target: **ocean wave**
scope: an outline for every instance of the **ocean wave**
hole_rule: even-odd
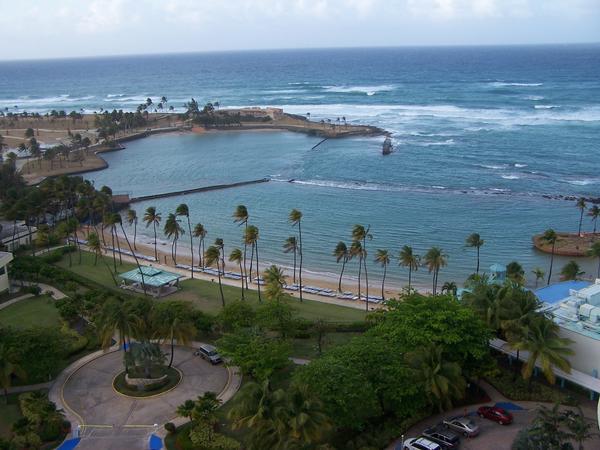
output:
[[[527,164],[524,164],[516,163],[515,162],[514,167],[518,168],[522,168],[527,167]]]
[[[303,89],[276,89],[272,90],[267,90],[263,91],[263,93],[268,94],[289,94],[304,93],[308,92],[307,90]]]
[[[501,175],[501,178],[508,180],[514,180],[522,178],[518,175],[514,174],[503,174],[505,175]]]
[[[534,105],[534,109],[551,109],[560,108],[560,106],[556,105]]]
[[[544,96],[536,95],[529,95],[524,97],[524,99],[528,100],[537,101],[543,100],[545,98]]]
[[[95,96],[91,95],[80,97],[72,96],[68,94],[62,94],[57,96],[45,97],[37,97],[25,96],[16,98],[0,99],[0,106],[12,108],[16,106],[20,109],[24,109],[23,106],[28,107],[35,107],[49,105],[54,105],[75,103],[95,98]]]
[[[505,169],[509,166],[506,164],[477,164],[475,165],[484,168],[496,170],[503,169]]]
[[[543,83],[535,83],[513,82],[509,82],[498,81],[490,83],[491,86],[498,87],[507,87],[511,86],[516,87],[538,87],[543,85]]]
[[[582,179],[560,179],[561,182],[571,184],[569,185],[581,186],[585,186],[589,185],[600,184],[600,179],[594,178],[584,178]]]
[[[412,142],[413,145],[421,146],[426,147],[433,146],[437,146],[454,145],[455,143],[454,139],[448,139],[444,141],[424,142]]]
[[[379,92],[391,91],[397,88],[392,85],[384,85],[362,86],[339,86],[335,85],[333,86],[322,86],[322,89],[328,92],[337,93],[362,93],[368,96],[372,96]]]

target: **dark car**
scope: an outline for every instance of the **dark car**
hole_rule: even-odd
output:
[[[458,448],[460,443],[460,439],[458,435],[452,431],[445,429],[442,427],[432,427],[423,431],[422,435],[428,439],[435,442],[439,444],[446,449],[453,449]]]
[[[214,365],[218,364],[222,362],[222,358],[218,353],[216,348],[209,344],[201,344],[198,348],[195,354],[210,362],[210,363]]]
[[[496,422],[502,425],[507,425],[513,422],[513,417],[511,413],[502,408],[494,406],[483,406],[478,409],[477,413],[480,417],[488,419]]]

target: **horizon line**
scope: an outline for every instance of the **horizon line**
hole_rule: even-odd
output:
[[[176,51],[138,53],[107,54],[89,55],[61,56],[42,58],[31,57],[4,59],[0,59],[0,63],[15,62],[35,62],[68,60],[124,58],[167,56],[205,54],[218,54],[251,53],[255,52],[260,53],[288,51],[350,50],[373,49],[397,49],[422,48],[426,49],[443,48],[491,48],[514,47],[538,47],[571,46],[591,46],[600,45],[600,41],[594,41],[592,42],[560,42],[526,43],[498,44],[418,44],[396,45],[340,46],[318,47],[297,47],[263,48],[208,50]]]

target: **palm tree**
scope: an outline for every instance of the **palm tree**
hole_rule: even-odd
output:
[[[555,376],[552,368],[555,366],[567,373],[570,373],[571,367],[566,357],[574,353],[568,346],[573,342],[568,339],[559,337],[559,326],[549,319],[542,315],[538,315],[532,322],[524,336],[522,341],[513,344],[513,348],[520,350],[525,350],[529,352],[529,358],[522,368],[522,374],[524,379],[529,379],[531,384],[531,376],[536,363],[539,361],[542,371],[550,384],[554,384],[555,380]]]
[[[436,295],[437,291],[438,278],[439,272],[441,268],[447,266],[447,255],[438,247],[435,246],[430,248],[424,257],[425,263],[427,266],[430,273],[433,273],[433,295]]]
[[[244,277],[244,273],[242,265],[243,261],[243,255],[242,251],[238,248],[234,248],[231,252],[229,256],[229,261],[239,264],[240,274],[242,282],[241,285],[241,292],[242,300],[246,299],[245,298]]]
[[[267,298],[272,301],[281,301],[284,294],[283,287],[286,283],[286,278],[281,268],[280,268],[275,265],[272,265],[264,271],[263,277],[265,281],[265,294]]]
[[[177,219],[176,215],[171,212],[168,216],[164,226],[163,232],[168,238],[172,238],[173,240],[171,248],[171,254],[174,264],[177,264],[177,259],[176,261],[177,253],[177,243],[179,238],[184,232]]]
[[[547,283],[549,286],[552,274],[553,263],[555,251],[555,247],[558,237],[556,233],[553,229],[547,229],[541,237],[541,241],[547,244],[552,246],[551,249],[551,260],[548,274]]]
[[[134,249],[137,250],[136,244],[137,230],[137,226],[138,220],[136,211],[133,209],[128,209],[127,212],[127,222],[130,226],[132,225],[134,226],[134,230],[133,245]]]
[[[299,288],[299,297],[301,302],[303,301],[302,284],[302,277],[303,255],[303,249],[302,236],[301,223],[303,215],[302,212],[296,209],[292,209],[289,214],[288,219],[292,226],[298,226],[299,242],[298,252],[299,254],[299,270],[298,274]]]
[[[261,296],[261,292],[260,288],[261,284],[259,268],[258,242],[259,236],[259,229],[253,225],[249,225],[246,229],[244,235],[244,240],[245,244],[250,245],[252,250],[251,253],[256,256],[256,264],[257,284],[258,298],[260,303],[262,301]],[[252,260],[251,263],[252,266]]]
[[[598,258],[598,261],[597,278],[600,278],[600,241],[598,241],[593,244],[587,252],[588,256]]]
[[[407,245],[404,245],[399,254],[399,264],[409,269],[408,288],[410,291],[411,287],[411,279],[413,271],[417,271],[420,265],[420,256],[414,253],[412,247]]]
[[[222,301],[222,306],[225,307],[225,302],[223,290],[222,285],[220,265],[221,257],[221,251],[219,247],[213,245],[209,247],[206,251],[204,255],[205,264],[209,266],[216,265],[218,274],[218,278],[220,293]]]
[[[193,232],[193,236],[199,238],[199,248],[198,246],[199,254],[199,267],[202,268],[203,266],[202,257],[204,253],[204,240],[207,234],[207,230],[205,228],[201,223],[197,223],[194,228]]]
[[[213,245],[217,246],[219,248],[221,255],[221,265],[222,273],[225,274],[225,256],[224,241],[222,238],[218,237],[215,240]]]
[[[597,221],[600,216],[600,208],[598,205],[594,205],[589,209],[588,216],[590,216],[593,223],[593,232],[595,235],[597,228]]]
[[[383,300],[385,300],[384,289],[387,270],[387,267],[390,262],[390,258],[388,250],[384,249],[378,249],[376,255],[375,262],[379,263],[384,269],[382,281],[381,295]]]
[[[194,273],[193,269],[194,265],[194,260],[193,237],[191,225],[189,209],[188,205],[182,202],[176,209],[175,215],[179,216],[183,216],[187,218],[188,230],[190,238],[190,242],[191,264],[191,278],[194,279]]]
[[[176,412],[177,415],[186,418],[191,419],[192,415],[192,413],[195,407],[195,403],[193,400],[189,399],[182,404],[177,407]]]
[[[440,411],[451,408],[453,399],[463,399],[466,386],[460,365],[455,362],[448,362],[444,360],[442,348],[433,343],[418,351],[408,354],[407,358],[410,366],[416,371],[418,378],[424,381],[426,393],[429,400],[432,404],[437,405]]]
[[[336,258],[336,262],[338,263],[342,260],[342,268],[340,274],[338,286],[338,291],[342,293],[342,279],[346,263],[348,262],[350,256],[349,251],[346,245],[343,241],[339,241],[334,250],[333,254]]]
[[[364,254],[360,241],[353,241],[350,248],[349,253],[349,260],[358,257],[359,261],[358,282],[358,298],[361,299],[361,285],[362,265],[363,267],[362,261]]]
[[[587,205],[586,204],[585,199],[582,197],[577,200],[576,205],[577,208],[580,209],[580,215],[578,231],[578,235],[581,236],[581,232],[583,216],[585,210]]]
[[[571,260],[566,264],[564,265],[561,271],[561,278],[566,281],[567,280],[576,280],[580,278],[585,272],[581,270],[579,265],[575,260]]]
[[[94,232],[91,232],[88,236],[88,248],[93,252],[95,256],[94,261],[94,266],[98,265],[97,264],[98,256],[101,256],[102,252],[102,246],[98,234]]]
[[[521,264],[516,261],[511,261],[506,267],[506,275],[507,279],[512,281],[522,286],[526,284],[525,272]]]
[[[112,343],[115,333],[118,333],[118,343],[120,348],[125,348],[125,344],[129,344],[130,339],[135,333],[139,320],[138,316],[120,301],[113,299],[103,305],[98,322],[101,345],[104,350],[108,349]]]
[[[247,226],[248,228],[249,213],[245,205],[238,205],[235,210],[233,214],[234,219],[234,223],[238,223],[239,226],[244,225],[246,232]],[[244,241],[243,261],[243,265],[242,282],[245,278],[246,288],[248,288],[248,277],[246,261],[247,253],[247,245]],[[250,275],[251,278],[251,272]]]
[[[297,258],[298,244],[297,240],[295,236],[289,236],[286,240],[283,246],[283,250],[285,254],[293,253],[293,283],[296,284],[296,266]]]
[[[160,224],[161,220],[161,214],[157,212],[155,207],[151,206],[146,209],[143,220],[148,228],[152,223],[154,232],[154,240],[155,260],[159,261],[158,260],[157,245],[157,232],[156,227]]]
[[[368,274],[366,262],[367,258],[366,241],[368,239],[372,239],[372,236],[369,232],[370,226],[365,227],[357,223],[353,228],[352,233],[352,238],[354,241],[358,241],[362,243],[362,260],[364,267],[365,279],[366,307],[366,311],[368,311],[369,301],[369,293]]]
[[[477,258],[476,273],[479,274],[480,260],[480,250],[481,246],[483,246],[485,241],[482,239],[478,233],[472,233],[466,238],[465,247],[476,248],[477,254]]]
[[[114,271],[116,274],[117,270],[116,263],[115,240],[115,236],[114,229],[115,231],[114,213],[107,213],[103,219],[103,223],[105,228],[109,228],[111,233],[112,247],[111,245],[113,259]]]
[[[0,346],[0,385],[4,391],[5,403],[8,404],[8,390],[11,386],[13,376],[23,379],[25,379],[26,375],[24,371],[14,358],[6,344],[2,343]]]
[[[323,411],[324,407],[321,401],[308,389],[307,385],[302,384],[293,386],[288,392],[287,397],[286,408],[288,417],[289,435],[293,440],[299,442],[303,449],[316,444],[322,440],[324,435],[332,428],[332,424],[330,420]]]
[[[441,293],[452,294],[455,298],[457,293],[458,288],[456,283],[452,281],[448,281],[443,284],[443,285],[441,289]]]
[[[533,269],[532,272],[535,276],[535,288],[537,289],[539,281],[540,280],[541,280],[544,278],[545,274],[544,270],[538,267],[537,267]]]
[[[141,276],[142,286],[144,294],[145,295],[147,294],[146,289],[145,278],[144,271],[143,271],[136,254],[133,250],[131,246],[130,242],[123,226],[122,219],[119,213],[115,213],[115,224],[119,224],[127,244],[132,255],[135,261],[139,272]]]
[[[188,346],[197,334],[197,330],[193,322],[189,316],[185,317],[181,317],[176,314],[169,314],[166,318],[161,316],[161,321],[158,325],[158,333],[161,337],[170,339],[170,359],[168,367],[172,367],[174,355],[174,341],[177,340],[178,345]]]

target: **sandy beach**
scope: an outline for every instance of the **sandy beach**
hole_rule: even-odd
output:
[[[303,286],[312,286],[337,291],[339,279],[317,274],[304,267],[303,274]],[[157,247],[159,262],[150,264],[180,273],[191,279],[191,271],[175,267],[170,254],[170,243],[158,240]],[[325,297],[308,293],[303,293],[304,298],[322,302],[361,309],[365,308],[364,301],[339,299],[334,297]],[[137,249],[136,253],[152,257],[154,256],[154,250],[153,239],[138,233],[136,243]],[[189,242],[184,238],[178,243],[177,264],[191,265],[191,259],[189,249]],[[344,276],[342,280],[342,291],[357,293],[357,280],[350,276]],[[385,294],[386,299],[397,297],[403,286],[398,286],[391,283],[386,285]],[[369,283],[369,296],[381,296],[381,284],[377,283]],[[194,272],[194,278],[217,282],[217,277],[213,275]],[[239,273],[239,266],[229,262],[226,254],[225,261],[225,271]],[[240,287],[241,281],[222,278],[223,284]],[[127,242],[119,230],[118,236],[121,249],[128,250]],[[283,268],[288,282],[292,285],[292,269]],[[81,239],[87,235],[87,228],[82,228],[79,235]],[[134,258],[123,254],[123,260],[130,262],[135,262]],[[198,264],[197,246],[194,250],[194,265]],[[110,232],[105,231],[105,238],[110,246]],[[369,309],[375,309],[381,306],[370,302]],[[423,286],[412,286],[422,292],[427,289]],[[286,291],[291,296],[298,297],[298,292]],[[133,236],[128,233],[128,238],[133,247]],[[268,264],[260,263],[260,267],[263,271]],[[361,294],[364,295],[364,279],[361,288]],[[249,287],[256,290],[256,284],[251,283]],[[111,251],[106,251],[105,255],[112,256]],[[144,260],[140,262],[146,264]]]

